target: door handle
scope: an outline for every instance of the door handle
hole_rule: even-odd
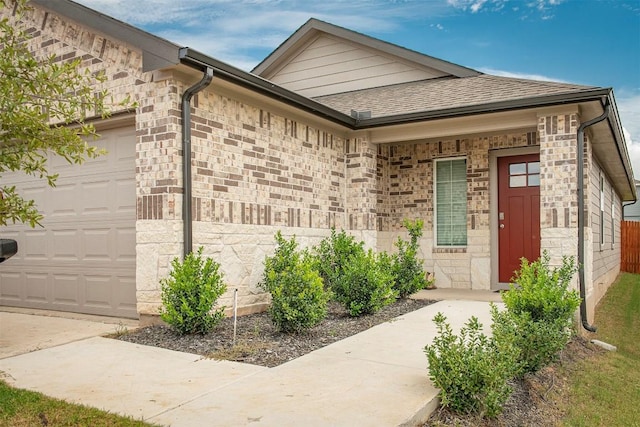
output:
[[[505,225],[504,224],[500,224],[500,228],[503,229],[504,229]]]

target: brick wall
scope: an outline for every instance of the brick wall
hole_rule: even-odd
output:
[[[55,56],[55,61],[69,61],[81,59],[80,68],[85,69],[90,73],[105,73],[106,81],[96,86],[96,92],[107,89],[109,95],[105,103],[111,106],[114,113],[123,108],[117,105],[128,96],[135,92],[135,87],[145,83],[149,77],[142,72],[142,55],[141,51],[132,46],[127,46],[98,34],[81,24],[71,21],[40,8],[34,7],[24,13],[22,22],[26,25],[29,36],[28,47],[36,56],[41,58]],[[12,9],[3,7],[0,11],[0,17],[14,20]]]
[[[378,249],[392,251],[394,242],[398,235],[403,235],[402,222],[405,218],[414,219],[421,218],[424,222],[424,235],[421,241],[421,256],[428,271],[435,272],[437,286],[473,289],[490,289],[491,279],[489,157],[490,150],[536,146],[538,142],[536,131],[468,137],[456,137],[420,142],[386,144],[378,147],[377,160],[377,206]],[[433,239],[433,163],[436,158],[465,157],[467,162],[467,190],[468,200],[467,223],[467,246],[462,248],[436,248]]]

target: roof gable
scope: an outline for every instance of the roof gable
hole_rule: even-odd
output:
[[[479,75],[479,72],[413,51],[355,32],[314,19],[310,19],[260,64],[252,72],[284,87],[309,97],[319,96],[429,79],[447,77],[466,77]]]

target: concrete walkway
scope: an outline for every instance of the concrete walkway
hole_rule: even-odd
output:
[[[233,362],[209,360],[195,355],[97,337],[78,340],[62,345],[5,358],[0,361],[0,375],[13,386],[39,391],[48,395],[131,416],[161,425],[182,426],[243,426],[250,425],[273,426],[382,426],[415,425],[425,420],[437,405],[437,391],[428,381],[427,360],[422,348],[436,336],[432,319],[437,312],[443,312],[456,330],[473,314],[488,328],[490,323],[489,305],[486,301],[448,300],[428,306],[274,368],[268,368]],[[435,299],[433,291],[426,291],[428,299]]]

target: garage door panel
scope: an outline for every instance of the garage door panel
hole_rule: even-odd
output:
[[[135,278],[122,275],[124,276],[115,276],[113,281],[117,283],[113,288],[115,291],[113,296],[114,308],[119,310],[136,312],[137,308],[135,303],[131,303],[136,300],[136,293]]]
[[[48,288],[48,274],[44,273],[26,273],[24,283],[26,292],[25,299],[28,301],[38,303],[46,303],[49,301]]]
[[[115,209],[115,213],[122,214],[129,214],[136,215],[136,205],[135,200],[132,201],[130,196],[131,192],[135,192],[135,178],[119,178],[115,184],[115,193],[116,199],[114,205]]]
[[[115,183],[107,179],[100,180],[96,179],[95,180],[83,182],[81,186],[81,190],[82,198],[78,198],[76,202],[77,208],[83,215],[107,215],[110,213],[113,203],[111,195],[112,195],[115,189]]]
[[[56,304],[75,305],[79,305],[81,300],[79,293],[81,288],[80,283],[81,279],[80,275],[64,274],[53,274],[53,285],[52,289],[53,303]]]
[[[58,229],[51,232],[52,240],[52,255],[50,259],[54,262],[65,261],[77,261],[81,259],[81,255],[79,251],[78,243],[80,231],[76,229]]]
[[[33,183],[27,187],[25,183],[17,182],[16,187],[21,190],[19,192],[25,200],[34,200],[39,213],[45,215],[50,209],[50,198],[47,193],[46,189],[40,185],[33,185]],[[3,175],[2,178],[4,182],[5,175]]]
[[[132,263],[135,265],[136,250],[135,252],[136,234],[136,230],[132,227],[120,227],[115,230],[116,234],[115,242],[117,246],[116,253],[116,261],[123,263]]]
[[[109,275],[85,275],[86,286],[85,287],[85,303],[87,306],[98,307],[105,309],[111,307],[112,296],[114,284],[113,276]]]
[[[19,302],[24,298],[23,294],[24,288],[23,284],[24,282],[23,273],[17,272],[6,272],[0,270],[0,295],[3,300],[10,301]]]
[[[45,229],[39,228],[34,229],[30,229],[23,232],[21,238],[19,236],[9,237],[18,241],[18,253],[9,261],[13,263],[19,260],[30,261],[41,261],[49,259],[48,250],[48,233]],[[7,265],[2,267],[9,267],[11,264],[5,264]]]
[[[84,253],[83,260],[88,261],[108,262],[109,263],[114,259],[112,247],[110,243],[113,239],[114,231],[108,227],[103,229],[94,229],[84,230],[83,235]]]
[[[57,182],[56,187],[49,189],[50,197],[50,204],[44,204],[45,208],[45,222],[50,223],[60,218],[68,217],[75,218],[78,213],[75,208],[76,206],[76,200],[80,198],[78,194],[76,183],[71,183]]]
[[[84,165],[69,165],[64,159],[50,158],[51,171],[60,174],[56,188],[50,188],[45,182],[19,173],[3,175],[3,182],[14,182],[22,195],[35,199],[45,218],[42,222],[43,228],[32,229],[22,225],[11,226],[0,229],[2,238],[12,238],[18,241],[19,253],[0,266],[0,304],[136,318],[135,255],[136,188],[135,181],[135,129],[128,128],[105,131],[102,139],[95,144],[106,148],[110,154],[86,161]]]

